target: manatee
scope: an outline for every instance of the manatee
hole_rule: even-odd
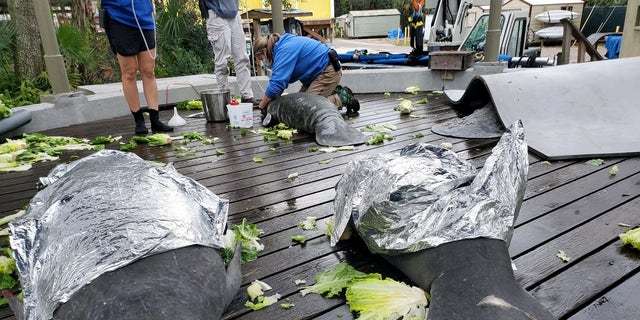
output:
[[[335,245],[345,234],[346,227],[351,225],[372,253],[379,254],[409,278],[412,282],[431,294],[427,320],[492,320],[499,319],[522,320],[541,320],[556,319],[537,300],[521,287],[514,275],[508,249],[517,215],[523,200],[529,168],[526,138],[522,122],[517,121],[505,132],[480,171],[450,150],[425,143],[409,144],[397,153],[383,153],[352,159],[336,187],[334,226],[330,244]]]
[[[233,259],[226,269],[218,250],[203,246],[190,246],[154,255],[137,261],[127,266],[102,275],[75,293],[68,302],[61,305],[54,313],[54,319],[150,319],[220,319],[225,309],[236,295],[241,285],[240,252],[238,245]]]
[[[315,94],[304,92],[299,92],[281,96],[270,102],[263,120],[263,125],[269,127],[279,123],[283,123],[288,126],[311,134],[315,133],[316,142],[321,145],[328,146],[336,146],[357,145],[366,143],[369,139],[366,135],[346,123],[340,113],[332,103],[324,97]]]
[[[29,319],[219,319],[241,285],[240,248],[236,246],[233,260],[225,267],[221,253],[228,212],[228,200],[220,198],[196,181],[181,174],[170,164],[162,166],[143,160],[134,154],[115,150],[103,150],[69,163],[56,166],[47,177],[40,178],[40,189],[30,202],[27,213],[9,224],[11,244],[24,295],[23,302],[4,291],[18,320]]]
[[[225,309],[236,295],[241,285],[240,252],[238,244],[232,260],[226,268],[217,249],[203,246],[191,246],[173,250],[147,257],[119,269],[103,274],[73,294],[69,300],[58,307],[52,319],[133,319],[220,319]],[[21,301],[9,292],[2,292],[8,300],[17,320],[25,320]]]
[[[557,319],[526,291],[520,285],[514,276],[507,243],[500,239],[477,238],[456,241],[442,244],[437,247],[399,255],[381,255],[417,285],[430,293],[431,298],[427,320],[464,320],[468,319],[485,320],[503,319],[518,320],[549,320]]]

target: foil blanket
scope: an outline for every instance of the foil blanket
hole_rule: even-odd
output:
[[[372,252],[391,255],[414,252],[459,240],[483,237],[505,240],[509,244],[513,231],[513,225],[523,199],[528,173],[528,158],[526,138],[522,123],[518,120],[504,133],[479,172],[467,161],[461,159],[453,152],[438,146],[426,144],[411,144],[402,149],[399,153],[383,154],[357,158],[350,162],[336,187],[334,222],[334,227],[331,237],[331,246],[336,245],[350,223]]]
[[[114,270],[151,255],[193,245],[199,245],[220,248],[228,214],[228,200],[222,199],[195,181],[178,173],[172,165],[163,166],[145,161],[134,154],[111,150],[104,150],[67,164],[59,165],[50,172],[48,176],[40,179],[41,189],[32,199],[26,215],[10,224],[10,240],[24,293],[25,315],[27,319],[50,319],[58,305],[67,301],[81,287],[106,272]]]

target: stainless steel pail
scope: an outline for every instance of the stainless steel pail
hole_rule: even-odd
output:
[[[203,104],[204,112],[207,121],[212,122],[220,122],[228,120],[227,105],[230,101],[230,90],[228,89],[224,90],[220,89],[208,89],[200,92],[201,99]]]

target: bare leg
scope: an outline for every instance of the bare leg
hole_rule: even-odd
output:
[[[142,80],[143,87],[145,99],[146,99],[148,108],[154,110],[159,110],[158,101],[158,91],[157,84],[155,76],[155,59],[151,58],[155,55],[155,48],[145,52],[140,52],[137,56],[138,65]]]
[[[139,94],[137,86],[137,79],[136,79],[138,67],[138,60],[137,56],[123,56],[117,53],[117,58],[120,66],[122,77],[122,85],[125,98],[132,113],[133,112],[139,111],[140,107]]]

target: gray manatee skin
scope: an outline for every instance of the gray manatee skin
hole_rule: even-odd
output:
[[[430,293],[431,298],[427,320],[501,320],[550,320],[557,319],[532,296],[519,285],[513,273],[507,243],[503,240],[484,238],[476,238],[451,242],[416,252],[397,255],[381,255],[417,285]]]
[[[345,122],[341,114],[329,100],[319,95],[305,92],[298,92],[290,94],[283,95],[270,102],[267,108],[267,112],[271,117],[269,123],[273,125],[283,123],[290,127],[309,133],[315,133],[316,142],[321,145],[326,146],[336,146],[357,145],[365,143],[370,139],[365,135]]]
[[[57,308],[54,314],[54,319],[78,320],[83,319],[186,319],[219,319],[240,288],[242,277],[240,266],[240,245],[236,248],[233,260],[226,269],[218,249],[195,245],[165,252],[141,259],[114,271],[105,273],[73,294],[68,301]]]

